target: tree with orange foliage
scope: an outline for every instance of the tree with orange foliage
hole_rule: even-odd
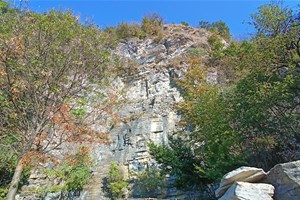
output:
[[[71,114],[77,109],[76,102],[81,98],[90,98],[90,94],[107,78],[116,72],[115,68],[111,67],[115,61],[109,50],[105,46],[105,38],[96,26],[89,24],[81,25],[71,12],[61,12],[53,11],[43,14],[37,14],[30,12],[24,13],[16,11],[0,14],[0,139],[1,147],[11,149],[17,157],[17,163],[7,196],[9,200],[13,200],[17,191],[24,164],[35,154],[44,154],[58,147],[65,141],[83,141],[83,135],[94,135],[100,137],[99,141],[105,140],[105,136],[99,136],[97,132],[89,129],[84,123],[86,115],[79,117]]]

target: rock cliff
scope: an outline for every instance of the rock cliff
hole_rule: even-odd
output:
[[[97,163],[92,172],[92,177],[89,183],[85,188],[78,196],[64,197],[64,199],[106,199],[105,194],[101,189],[103,186],[103,181],[107,174],[109,165],[111,161],[116,161],[123,165],[129,177],[134,172],[140,172],[153,162],[150,157],[147,145],[149,141],[160,144],[169,142],[167,136],[178,130],[177,123],[180,119],[180,117],[173,108],[173,104],[182,100],[180,93],[174,82],[174,78],[181,78],[188,67],[184,59],[186,53],[193,48],[200,48],[207,52],[209,48],[207,40],[210,33],[202,29],[193,28],[181,25],[164,25],[163,29],[164,33],[164,37],[158,42],[152,39],[136,39],[136,38],[125,40],[119,43],[114,51],[120,58],[130,60],[134,63],[136,70],[134,74],[130,77],[120,77],[114,83],[119,89],[125,92],[126,103],[118,109],[118,115],[120,120],[112,127],[104,127],[95,123],[93,125],[94,129],[106,129],[109,133],[110,144],[100,144],[93,147],[93,157]],[[166,196],[170,199],[183,194],[171,187],[167,189]],[[23,189],[17,199],[26,199],[27,194]],[[216,72],[210,75],[210,81],[217,82]],[[58,199],[57,195],[50,194],[44,199]],[[70,146],[64,146],[65,151]]]

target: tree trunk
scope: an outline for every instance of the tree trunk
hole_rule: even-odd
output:
[[[23,165],[22,160],[24,159],[20,159],[18,162],[14,172],[14,174],[11,182],[10,185],[7,195],[7,200],[15,200],[15,196],[17,192],[19,183],[20,183],[21,176],[23,169]]]

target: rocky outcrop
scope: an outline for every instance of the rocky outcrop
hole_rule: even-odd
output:
[[[271,184],[257,183],[237,182],[235,182],[226,192],[219,200],[270,200],[274,199],[272,197],[274,193],[274,186],[270,185]]]
[[[236,182],[240,181],[252,183],[258,182],[263,179],[266,175],[266,174],[262,169],[251,167],[241,167],[224,175],[222,179],[219,187],[216,191],[215,193],[217,198],[221,197],[227,190],[232,185]]]
[[[207,40],[210,33],[202,29],[188,27],[181,25],[163,25],[164,37],[158,42],[150,38],[144,39],[140,39],[134,38],[121,41],[113,52],[124,60],[130,60],[128,68],[135,66],[134,73],[131,73],[130,77],[120,77],[116,79],[112,86],[122,93],[122,98],[125,103],[114,110],[118,115],[119,121],[113,124],[94,121],[91,128],[97,131],[109,133],[109,144],[100,144],[90,145],[96,165],[92,170],[92,177],[89,183],[79,195],[78,199],[106,199],[104,191],[100,191],[111,161],[116,161],[127,168],[129,178],[140,172],[150,165],[155,164],[155,161],[151,159],[147,145],[150,141],[159,144],[168,143],[168,134],[172,133],[178,130],[177,123],[180,119],[180,117],[173,108],[173,104],[182,100],[179,90],[174,83],[174,78],[182,78],[184,73],[188,69],[188,65],[184,59],[186,53],[192,48],[197,48],[207,52],[209,48]],[[184,197],[184,193],[177,190],[168,184],[166,198],[172,199],[178,196]],[[75,151],[77,145],[69,144],[64,144],[54,154],[61,155],[65,152]],[[209,82],[213,83],[217,82],[217,73],[211,70],[208,75]],[[56,195],[63,199],[61,194],[57,193],[53,194],[49,194],[49,199]],[[101,118],[102,121],[106,117],[99,117],[95,116],[94,119]],[[197,194],[192,194],[196,198]]]
[[[221,181],[220,186],[215,192],[216,196],[220,200],[272,200],[270,199],[279,200],[296,200],[300,199],[300,160],[298,161],[290,162],[288,163],[278,164],[271,169],[267,174],[261,169],[249,167],[241,167],[227,174],[223,177]]]
[[[265,182],[272,184],[275,188],[275,192],[274,199],[277,200],[299,200],[300,198],[300,161],[294,161],[296,162],[291,162],[277,165],[270,170],[265,180]]]

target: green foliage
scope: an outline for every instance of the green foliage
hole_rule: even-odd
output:
[[[154,37],[157,41],[160,41],[162,39],[163,35],[162,27],[163,25],[163,21],[162,17],[157,14],[152,14],[148,16],[145,16],[142,20],[141,28],[143,32],[150,36]]]
[[[223,56],[223,51],[222,51],[224,47],[224,44],[221,39],[217,34],[212,34],[208,39],[208,43],[210,44],[211,50],[211,56],[215,58],[219,58]]]
[[[297,150],[296,146],[299,141],[299,136],[296,130],[298,129],[298,112],[294,109],[298,107],[294,97],[298,98],[299,87],[298,85],[300,80],[299,76],[289,75],[282,79],[275,75],[271,77],[259,72],[255,73],[252,73],[240,81],[236,86],[234,101],[236,102],[235,115],[235,128],[243,135],[247,153],[251,162],[265,169],[269,169],[276,164],[282,162],[287,162],[295,159],[294,155]]]
[[[158,195],[162,193],[162,189],[164,188],[165,184],[165,179],[163,175],[161,174],[160,170],[153,166],[148,167],[145,171],[138,175],[138,177],[135,183],[136,187],[136,189],[139,193],[140,194],[139,197],[142,198],[152,197],[154,198],[158,196]]]
[[[106,36],[106,39],[111,46],[112,43],[114,47],[120,40],[132,38],[138,38],[142,39],[146,37],[153,38],[157,41],[161,40],[163,36],[163,29],[162,31],[163,19],[157,14],[152,14],[147,16],[143,17],[141,25],[137,23],[131,23],[123,22],[114,27],[110,27],[105,29],[104,32]]]
[[[124,178],[119,166],[116,162],[112,162],[110,165],[108,177],[108,187],[110,191],[111,195],[113,199],[121,198],[124,194],[123,194],[124,189],[127,189],[128,185],[128,183]]]
[[[6,13],[8,10],[8,5],[10,5],[6,2],[2,0],[0,0],[0,15]]]
[[[6,199],[6,196],[8,191],[9,185],[12,179],[18,160],[17,156],[15,154],[8,144],[11,144],[15,142],[16,138],[12,137],[3,137],[2,140],[5,140],[5,144],[7,144],[7,146],[1,146],[0,148],[1,152],[0,157],[0,200],[2,200]],[[19,187],[26,184],[28,178],[30,174],[30,167],[29,165],[25,165],[21,176],[20,185]]]
[[[214,22],[212,23],[205,21],[200,21],[199,24],[199,28],[203,28],[208,30],[218,35],[222,38],[226,40],[226,41],[230,41],[230,33],[229,28],[226,24],[225,22],[221,21]]]
[[[65,185],[54,186],[50,188],[44,188],[40,189],[39,193],[44,193],[63,190],[67,191],[82,190],[84,185],[87,183],[90,177],[90,169],[92,165],[92,161],[90,156],[88,155],[88,151],[87,147],[81,147],[75,155],[72,155],[66,159],[63,163],[58,166],[57,169],[51,170],[47,170],[46,173],[51,179],[55,179],[58,178],[62,180],[64,184]]]
[[[176,187],[181,188],[187,188],[196,185],[200,185],[204,182],[206,183],[208,180],[199,176],[195,167],[196,159],[192,149],[189,141],[186,141],[180,138],[175,138],[169,137],[169,144],[160,146],[150,143],[149,146],[151,156],[160,164],[161,164],[160,168],[164,174],[170,174],[176,176]]]
[[[227,172],[245,163],[244,155],[240,146],[241,139],[237,131],[234,130],[231,126],[233,104],[226,99],[216,86],[207,86],[201,85],[201,90],[197,90],[198,92],[192,94],[193,89],[189,88],[190,92],[184,95],[187,102],[177,107],[182,114],[184,120],[188,125],[191,132],[187,133],[186,140],[176,139],[177,145],[172,147],[176,143],[171,139],[172,143],[170,145],[171,149],[166,146],[159,149],[162,151],[154,150],[159,148],[150,147],[151,153],[158,162],[167,166],[170,165],[175,174],[182,174],[181,176],[186,179],[178,178],[183,181],[181,185],[185,186],[189,184],[205,185],[211,183],[219,179]],[[183,163],[188,163],[189,166],[193,166],[193,172],[187,172],[187,166],[184,166],[178,167],[174,162],[179,163],[179,166]],[[178,159],[182,157],[176,153],[179,151],[184,153],[191,152],[187,158],[188,160]],[[180,84],[185,84],[184,87],[191,87],[196,88],[195,86],[184,83]]]
[[[207,53],[205,49],[201,47],[195,47],[197,48],[192,48],[188,49],[188,55],[191,57],[201,57],[206,55]]]
[[[8,149],[2,148],[1,147],[2,152],[0,156],[0,195],[0,199],[2,200],[6,199],[6,195],[8,191],[9,184],[13,175],[14,169],[17,163],[16,158]]]
[[[293,13],[291,9],[283,6],[284,5],[276,4],[266,4],[259,7],[257,13],[251,15],[252,22],[251,23],[256,29],[258,34],[261,35],[269,36],[273,37],[278,35],[280,34],[284,34],[290,29],[293,24]]]
[[[189,26],[189,23],[184,21],[182,21],[181,24],[185,26]]]
[[[84,118],[87,113],[87,105],[88,103],[86,98],[79,98],[76,102],[73,109],[72,109],[70,113],[74,116],[78,118]]]
[[[227,172],[236,168],[241,165],[245,164],[244,157],[240,143],[241,139],[239,134],[230,125],[232,117],[231,111],[234,109],[234,104],[232,104],[216,89],[213,87],[201,94],[198,99],[195,108],[190,114],[195,120],[190,122],[193,126],[195,130],[193,131],[192,135],[197,142],[203,142],[200,146],[195,147],[195,152],[204,164],[197,166],[200,175],[212,180],[218,180]]]
[[[133,38],[135,37],[140,38],[144,38],[146,36],[144,32],[142,31],[140,26],[137,24],[120,23],[116,28],[116,33],[118,37],[118,38],[122,39]]]
[[[235,42],[231,43],[229,47],[223,50],[218,58],[221,66],[226,67],[231,70],[231,80],[235,79],[230,86],[232,90],[229,96],[225,96],[228,102],[227,105],[235,105],[230,112],[232,117],[228,122],[235,131],[239,133],[243,147],[243,151],[249,163],[263,168],[267,170],[279,162],[285,162],[296,159],[294,156],[299,149],[296,147],[299,141],[299,137],[297,132],[298,126],[297,122],[298,106],[294,99],[299,99],[299,76],[297,70],[300,49],[298,44],[300,36],[295,33],[299,31],[299,22],[297,18],[294,18],[290,9],[275,4],[268,4],[259,8],[259,11],[252,16],[252,23],[257,30],[257,35],[251,41]]]

